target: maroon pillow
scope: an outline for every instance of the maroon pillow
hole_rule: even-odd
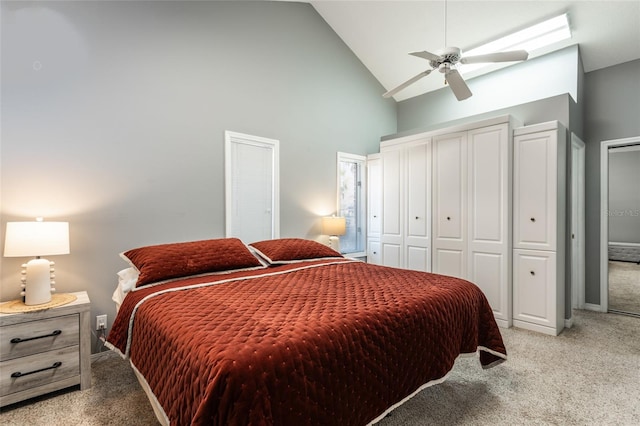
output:
[[[315,241],[295,238],[285,238],[283,239],[267,240],[253,243],[249,245],[270,264],[281,264],[298,262],[313,259],[343,257],[341,254],[329,247]]]
[[[264,266],[249,250],[242,241],[236,238],[225,238],[190,242],[175,243],[141,247],[124,252],[120,256],[129,262],[140,273],[135,287],[165,280],[212,272],[219,272],[232,270],[260,268]]]

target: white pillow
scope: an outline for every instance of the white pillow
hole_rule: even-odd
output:
[[[135,268],[131,267],[122,270],[117,273],[118,277],[118,285],[116,289],[113,294],[112,299],[116,304],[116,309],[118,310],[127,293],[134,288],[138,278],[139,272]]]

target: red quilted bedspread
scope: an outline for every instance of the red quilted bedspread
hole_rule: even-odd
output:
[[[378,266],[347,260],[324,260],[214,276],[181,279],[173,282],[139,289],[127,294],[108,337],[109,344],[126,356],[145,378],[172,425],[366,425],[426,383],[445,377],[460,354],[480,351],[480,361],[485,368],[506,359],[506,351],[487,300],[478,287],[466,281],[446,276]]]

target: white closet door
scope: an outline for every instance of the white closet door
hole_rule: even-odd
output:
[[[434,201],[433,222],[433,260],[432,268],[434,272],[442,274],[465,278],[467,274],[466,245],[466,222],[467,166],[466,162],[467,152],[467,132],[462,132],[435,137],[433,145],[433,197]]]
[[[368,216],[368,227],[367,231],[368,235],[375,235],[379,237],[382,227],[381,219],[382,213],[382,167],[380,158],[371,156],[367,162],[367,184],[369,185],[368,198],[369,207]]]
[[[508,128],[506,124],[473,130],[468,133],[468,256],[468,279],[476,284],[482,289],[491,305],[497,319],[504,320],[506,326],[511,320],[511,293],[509,284],[511,275],[511,245],[509,229],[510,185],[509,162],[510,156]]]
[[[556,185],[557,163],[556,130],[532,134],[522,135],[514,137],[514,231],[514,248],[518,248],[556,251]]]
[[[405,151],[406,185],[407,193],[405,220],[406,226],[405,251],[406,269],[425,271],[431,271],[430,259],[431,255],[429,251],[430,197],[429,191],[430,185],[430,170],[429,145],[428,141],[423,141],[417,144],[408,147]]]
[[[402,177],[402,152],[398,149],[389,149],[381,152],[382,161],[383,187],[383,203],[381,248],[383,265],[395,267],[403,267],[402,251],[403,237],[402,208],[404,200],[403,198]]]
[[[524,250],[514,250],[513,265],[514,280],[519,284],[514,287],[514,305],[513,309],[514,325],[518,326],[518,321],[526,322],[525,328],[541,331],[549,334],[552,330],[556,330],[556,319],[557,315],[556,302],[556,286],[555,282],[556,266],[556,256],[555,252]],[[544,326],[538,329],[527,324]]]

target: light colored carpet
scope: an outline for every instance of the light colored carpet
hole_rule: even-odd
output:
[[[640,314],[640,265],[631,262],[609,261],[609,309],[632,313]]]
[[[466,425],[640,425],[640,319],[634,317],[577,310],[574,314],[574,327],[555,337],[517,329],[502,330],[509,357],[507,362],[488,370],[482,370],[476,358],[461,358],[446,382],[426,389],[397,409],[378,424],[384,426]],[[93,388],[83,391],[69,391],[6,408],[0,416],[0,425],[58,425],[63,426],[86,425],[156,425],[152,410],[127,363],[116,357],[106,357],[93,364]]]

